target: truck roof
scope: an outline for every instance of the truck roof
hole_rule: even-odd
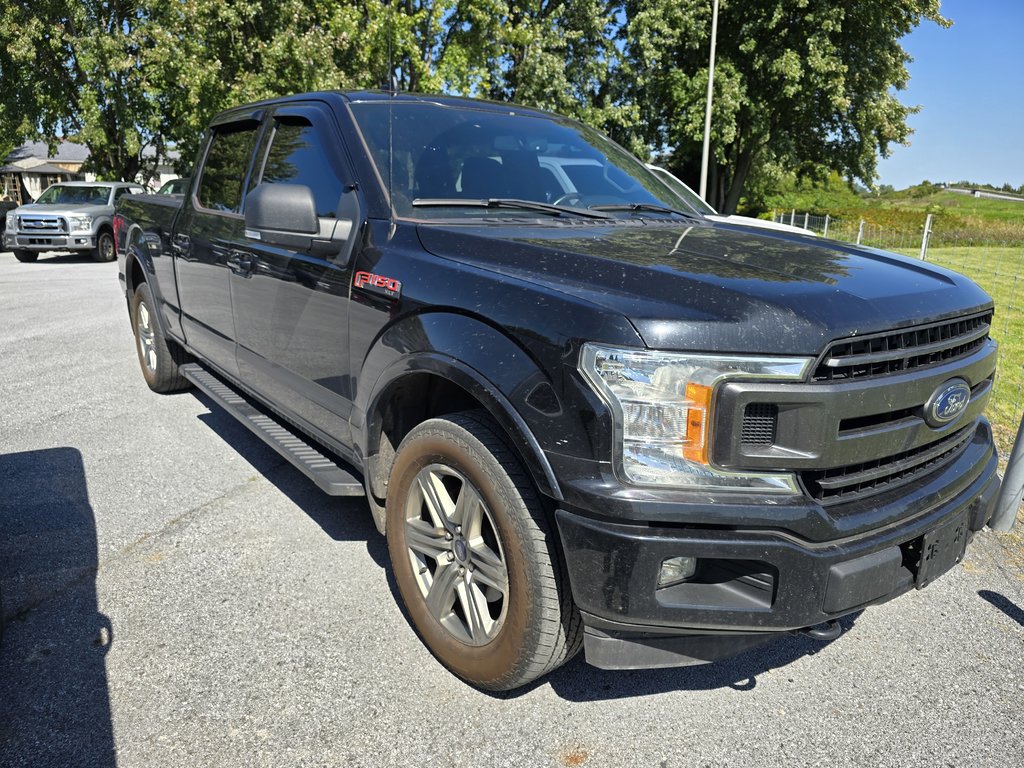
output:
[[[98,186],[114,186],[137,187],[141,187],[141,184],[134,182],[110,181],[96,181],[92,182],[84,181],[63,181],[54,183],[52,186],[91,187]]]
[[[239,111],[270,106],[296,101],[321,100],[329,103],[356,102],[384,102],[390,100],[403,103],[426,103],[504,113],[508,114],[510,110],[518,114],[549,118],[560,117],[544,110],[482,99],[436,94],[426,94],[402,92],[392,93],[384,91],[362,90],[364,91],[316,91],[275,98],[236,106],[223,111],[214,117],[210,124],[221,122],[223,118]]]

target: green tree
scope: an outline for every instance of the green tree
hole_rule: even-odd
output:
[[[642,142],[635,128],[640,112],[627,97],[623,70],[627,63],[618,44],[622,28],[620,20],[621,3],[608,0],[548,0],[544,2],[511,0],[495,4],[492,18],[497,21],[494,50],[489,57],[491,86],[487,94],[490,98],[543,108],[573,117],[604,130],[633,150],[642,149]]]
[[[854,4],[823,0],[722,0],[718,28],[712,138],[713,158],[709,170],[709,202],[725,212],[733,212],[749,180],[763,167],[778,166],[806,178],[824,178],[830,170],[872,184],[879,154],[886,155],[893,144],[905,143],[910,133],[905,119],[918,108],[903,105],[893,93],[907,86],[909,57],[899,40],[925,19],[949,26],[939,12],[939,0],[860,0]],[[707,84],[711,5],[707,0],[626,0],[627,46],[633,69],[633,99],[642,109],[645,140],[654,146],[672,146],[676,167],[694,167],[703,135],[703,108]]]
[[[147,166],[146,147],[160,149],[158,110],[148,97],[146,77],[138,62],[151,37],[152,19],[145,0],[69,3],[56,0],[7,0],[0,25],[0,79],[4,84],[4,95],[0,104],[0,129],[15,139],[42,138],[53,144],[59,136],[72,136],[89,147],[92,169],[105,176],[131,180]]]

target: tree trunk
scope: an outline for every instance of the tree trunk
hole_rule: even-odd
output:
[[[724,201],[720,212],[727,215],[734,214],[753,165],[754,151],[752,147],[748,145],[740,150],[735,169],[724,197]]]

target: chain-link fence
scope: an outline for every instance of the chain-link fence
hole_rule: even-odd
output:
[[[922,213],[919,226],[910,227],[884,226],[860,219],[838,218],[788,211],[774,216],[775,221],[803,227],[830,238],[886,250],[921,259],[956,271],[973,279],[993,298],[997,309],[990,334],[1000,345],[998,373],[988,410],[1001,454],[1005,457],[1009,450],[1024,412],[1024,291],[1024,222],[1017,233],[1013,228],[1002,227],[991,236],[986,236],[984,228],[967,230],[946,226],[941,218]]]

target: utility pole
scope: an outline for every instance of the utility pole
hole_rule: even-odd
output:
[[[707,183],[709,159],[710,136],[715,56],[717,32],[717,23],[719,0],[713,0],[713,9],[707,94],[701,170],[699,194],[701,198],[707,200]]]

